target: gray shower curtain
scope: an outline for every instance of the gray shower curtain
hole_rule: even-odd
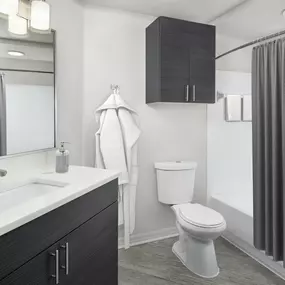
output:
[[[6,91],[4,74],[0,74],[0,156],[3,156],[7,154],[7,141],[6,122]]]
[[[254,244],[257,249],[264,250],[267,255],[272,256],[275,261],[285,260],[285,39],[280,39],[254,48],[252,56],[252,88],[253,110],[253,186],[254,208]]]

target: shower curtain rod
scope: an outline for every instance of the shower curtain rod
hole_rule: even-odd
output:
[[[285,30],[284,30],[277,33],[266,36],[245,44],[231,50],[220,55],[215,58],[216,60],[221,58],[234,52],[245,48],[262,42],[269,40],[274,38],[285,34]]]

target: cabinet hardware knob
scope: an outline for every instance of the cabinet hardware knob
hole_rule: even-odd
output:
[[[56,250],[55,253],[50,253],[51,256],[55,257],[55,274],[51,275],[51,277],[55,279],[55,284],[59,284],[60,280],[59,279],[59,250]]]
[[[186,85],[186,102],[189,102],[189,85]]]
[[[62,265],[61,268],[64,269],[65,269],[65,274],[68,275],[69,275],[69,243],[67,242],[66,241],[65,245],[61,245],[60,248],[65,250],[65,265]]]
[[[193,85],[193,100],[195,103],[196,99],[196,85]]]

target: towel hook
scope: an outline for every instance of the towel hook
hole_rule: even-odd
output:
[[[111,89],[115,94],[119,94],[120,89],[119,85],[111,84]]]
[[[226,97],[225,94],[218,91],[217,94],[217,101],[221,101],[220,100],[225,98]]]

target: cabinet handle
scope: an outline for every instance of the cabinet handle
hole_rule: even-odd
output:
[[[193,102],[197,101],[196,100],[196,85],[193,85]]]
[[[61,248],[65,250],[65,265],[62,265],[61,268],[64,269],[65,269],[65,274],[68,275],[69,275],[69,243],[67,242],[66,241],[65,245],[61,245]]]
[[[189,85],[186,85],[186,102],[189,102]]]
[[[56,250],[55,253],[50,253],[51,256],[55,257],[55,274],[50,276],[53,278],[55,278],[55,284],[59,284],[60,280],[59,282],[59,250]]]

